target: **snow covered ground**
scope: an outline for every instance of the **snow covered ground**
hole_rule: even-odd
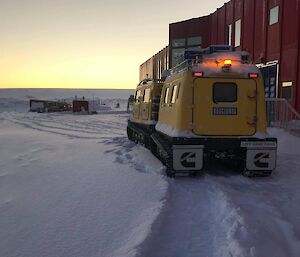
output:
[[[203,177],[170,179],[165,176],[163,166],[149,151],[128,141],[126,137],[126,127],[127,115],[124,111],[126,100],[131,92],[113,91],[107,95],[103,93],[102,98],[112,105],[117,98],[121,103],[122,109],[103,112],[97,115],[49,114],[28,113],[26,104],[15,109],[15,103],[27,102],[26,95],[38,95],[37,91],[29,89],[26,93],[16,90],[0,91],[0,257],[122,257],[132,256],[159,257],[267,257],[300,257],[300,139],[281,130],[273,129],[269,132],[279,138],[278,167],[271,177],[265,178],[247,179],[223,166],[215,165]],[[46,95],[53,99],[60,93],[52,91]]]

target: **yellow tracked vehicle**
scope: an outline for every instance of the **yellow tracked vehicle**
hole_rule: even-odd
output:
[[[271,174],[276,165],[277,139],[269,137],[266,130],[266,116],[263,79],[259,70],[256,66],[248,62],[248,52],[235,51],[231,46],[212,46],[206,49],[186,50],[185,55],[185,60],[174,68],[169,71],[164,81],[157,81],[148,79],[141,82],[136,90],[132,113],[127,126],[128,139],[143,144],[167,166],[167,175],[171,176],[181,173],[198,174],[203,170],[208,160],[217,159],[229,160],[238,165],[245,176],[266,176]]]

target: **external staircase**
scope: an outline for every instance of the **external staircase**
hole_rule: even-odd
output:
[[[266,98],[266,102],[267,118],[268,127],[276,127],[285,129],[287,131],[300,137],[300,115],[286,99],[282,98]]]

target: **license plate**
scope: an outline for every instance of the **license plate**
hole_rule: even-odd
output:
[[[214,107],[213,110],[213,115],[237,115],[238,113],[237,108],[235,107]]]
[[[277,143],[273,141],[248,141],[250,142],[243,141],[245,142],[241,142],[241,147],[256,149],[263,148],[277,148]]]

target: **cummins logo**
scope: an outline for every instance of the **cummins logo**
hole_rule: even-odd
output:
[[[247,170],[271,170],[275,169],[276,163],[276,149],[249,149],[247,151],[246,166]]]
[[[195,145],[176,145],[174,146],[173,147],[173,169],[179,171],[192,171],[201,170],[203,166],[203,146]]]
[[[181,164],[183,167],[190,168],[195,168],[196,164],[196,153],[194,152],[185,152],[187,153],[183,153],[181,157]]]
[[[259,153],[255,155],[254,159],[254,163],[257,167],[262,168],[263,168],[267,169],[269,166],[269,160],[270,156],[269,153]]]

